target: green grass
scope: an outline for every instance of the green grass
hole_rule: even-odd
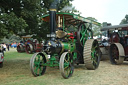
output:
[[[38,77],[34,77],[31,72],[30,69],[29,63],[31,58],[32,54],[21,53],[17,53],[15,49],[14,48],[9,51],[5,52],[4,65],[4,67],[2,68],[0,68],[0,85],[121,85],[122,83],[126,85],[127,85],[127,78],[123,79],[122,76],[124,77],[126,75],[122,75],[124,74],[127,74],[128,70],[126,65],[122,66],[114,66],[109,63],[111,62],[100,62],[100,65],[98,69],[94,70],[88,70],[83,66],[85,65],[75,65],[75,69],[73,75],[73,76],[68,79],[64,79],[61,75],[59,70],[56,66],[56,68],[53,68],[47,67],[46,71],[44,75]],[[124,71],[119,71],[122,67],[126,70]],[[123,72],[125,72],[126,73],[121,73]],[[119,73],[117,72],[121,72]],[[118,77],[119,76],[121,77]]]
[[[86,69],[83,70],[83,66],[76,67],[73,77],[72,77],[68,79],[63,79],[63,77],[62,77],[58,68],[53,68],[47,67],[46,73],[42,76],[38,77],[34,77],[31,73],[29,65],[30,59],[32,55],[32,54],[23,53],[19,53],[14,49],[10,49],[13,51],[9,51],[5,52],[4,63],[4,67],[2,68],[0,68],[0,85],[68,85],[70,84],[75,85],[82,84],[84,85],[85,83],[85,81],[81,78],[83,77],[79,78],[82,70],[83,71]],[[86,79],[86,81],[90,81],[87,78]],[[86,76],[84,76],[85,79]],[[81,73],[83,74],[83,72]],[[90,75],[92,75],[91,73]]]
[[[33,55],[31,54],[23,53],[19,53],[15,50],[13,49],[15,48],[11,49],[14,51],[8,51],[5,52],[5,56],[4,59],[7,60],[20,59],[27,59],[31,57]]]

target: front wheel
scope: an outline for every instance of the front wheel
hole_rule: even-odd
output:
[[[67,79],[72,76],[74,69],[73,63],[73,59],[71,54],[67,52],[64,52],[61,56],[60,58],[59,67],[61,74],[63,77],[63,78]]]
[[[25,51],[24,47],[22,46],[24,45],[19,44],[17,47],[17,52],[19,52],[20,53]]]
[[[21,52],[21,45],[18,45],[17,48],[17,52]]]
[[[46,58],[44,54],[42,53],[35,53],[30,60],[30,68],[32,73],[35,77],[40,76],[44,74],[46,70],[46,66],[43,65],[46,63]]]

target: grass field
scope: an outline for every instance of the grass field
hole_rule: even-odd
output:
[[[128,83],[128,64],[127,62],[122,65],[114,66],[116,65],[111,65],[109,61],[101,61],[100,64],[99,68],[96,70],[87,70],[84,66],[84,65],[75,66],[75,70],[73,75],[71,78],[67,79],[63,79],[63,78],[60,73],[58,68],[50,68],[48,67],[45,74],[43,76],[37,77],[33,77],[33,75],[31,73],[29,65],[30,59],[32,55],[32,54],[21,53],[17,53],[15,49],[14,48],[9,51],[5,52],[4,67],[2,68],[0,68],[0,85],[127,85]]]

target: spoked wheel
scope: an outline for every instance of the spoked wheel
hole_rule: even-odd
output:
[[[17,52],[21,52],[21,49],[19,44],[17,47]]]
[[[17,52],[23,52],[24,50],[22,45],[21,44],[17,46]]]
[[[29,54],[33,53],[33,48],[32,44],[27,44],[26,47],[26,52]]]
[[[85,66],[87,69],[94,70],[97,68],[98,68],[100,60],[100,51],[98,43],[98,41],[93,39],[90,39],[86,41],[84,48],[83,54]]]
[[[124,57],[120,57],[122,56],[126,56],[124,54],[124,50],[123,46],[119,43],[113,43],[115,44],[111,44],[109,52],[110,54],[109,53],[110,60],[112,64],[122,64],[124,60]]]
[[[32,73],[35,77],[40,76],[44,74],[46,70],[46,66],[42,65],[46,63],[46,58],[44,54],[42,53],[35,53],[30,60],[30,68]]]
[[[77,40],[81,46],[84,46],[85,43],[88,38],[88,36],[89,36],[87,31],[88,31],[86,28],[85,24],[81,24],[78,29],[77,36]]]
[[[61,56],[60,60],[59,64],[60,62],[59,67],[60,71],[62,76],[63,76],[63,78],[67,79],[72,76],[74,69],[73,62],[73,58],[71,54],[67,52],[64,52]]]

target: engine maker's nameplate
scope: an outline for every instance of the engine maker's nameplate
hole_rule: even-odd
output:
[[[56,35],[54,34],[47,34],[47,37],[54,37],[55,39]]]

